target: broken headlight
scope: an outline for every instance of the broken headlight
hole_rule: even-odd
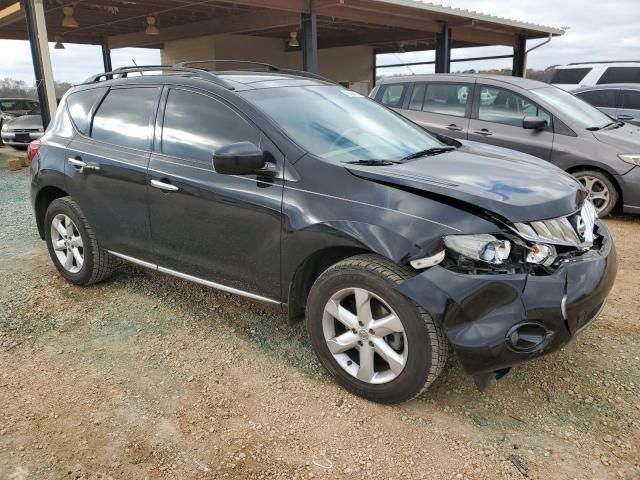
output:
[[[477,234],[475,235],[451,235],[444,237],[444,243],[446,247],[465,257],[490,264],[497,265],[504,263],[508,258],[511,251],[511,241],[498,239],[492,235],[486,234]]]

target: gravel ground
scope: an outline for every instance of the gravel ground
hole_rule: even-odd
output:
[[[28,171],[8,172],[4,161],[0,162],[0,350],[0,479],[209,478],[247,479],[358,478],[494,479],[499,478],[574,479],[640,479],[640,298],[637,293],[640,270],[640,220],[623,216],[606,220],[616,239],[620,257],[619,277],[602,317],[572,344],[555,354],[518,368],[483,394],[477,391],[454,357],[437,383],[420,398],[398,406],[379,406],[346,393],[326,376],[311,351],[302,326],[290,327],[282,310],[125,265],[107,282],[85,289],[69,285],[57,275],[36,232],[28,198]]]

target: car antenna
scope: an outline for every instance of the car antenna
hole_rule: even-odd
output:
[[[133,63],[136,67],[139,67],[135,60],[133,58],[131,59]],[[141,76],[144,76],[143,72],[141,71],[139,72]]]

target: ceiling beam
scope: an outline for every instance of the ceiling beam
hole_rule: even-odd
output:
[[[428,32],[424,32],[401,30],[392,30],[387,32],[383,32],[351,33],[318,40],[319,48],[330,48],[360,45],[375,45],[395,42],[397,49],[400,43],[411,43],[415,42],[435,44],[435,34]]]
[[[298,26],[300,22],[300,15],[292,12],[272,11],[267,11],[238,15],[221,17],[189,24],[179,25],[160,29],[160,35],[147,35],[142,31],[108,37],[108,44],[111,49],[126,47],[137,47],[169,41],[208,35],[240,33],[258,31],[262,29]]]
[[[327,6],[321,9],[317,14],[323,17],[333,17],[339,19],[362,23],[367,23],[372,24],[434,33],[442,30],[442,24],[431,19],[424,18],[422,15],[415,14],[411,16],[398,15],[385,8],[377,9],[373,9],[362,7],[360,3],[354,3],[349,0],[343,0],[343,3],[332,6]],[[376,6],[380,6],[379,2]]]
[[[10,25],[24,19],[25,15],[19,1],[4,8],[0,9],[0,27]]]
[[[492,32],[481,30],[476,30],[462,27],[464,28],[452,28],[452,40],[457,41],[466,42],[481,45],[493,45],[516,46],[516,34]]]

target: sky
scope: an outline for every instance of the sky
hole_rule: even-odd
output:
[[[467,9],[518,20],[558,27],[571,27],[565,35],[530,53],[528,57],[528,67],[542,69],[552,65],[581,61],[624,60],[640,60],[640,30],[637,25],[640,14],[640,0],[608,0],[604,1],[568,0],[434,0],[434,2],[453,7]],[[99,46],[67,45],[65,50],[56,50],[50,45],[55,80],[75,83],[80,82],[90,75],[103,70]],[[0,76],[24,80],[31,85],[34,80],[29,45],[24,41],[0,40]],[[139,64],[158,64],[160,60],[159,51],[148,49],[120,49],[112,51],[112,62],[114,67],[133,64],[132,59]],[[477,48],[452,50],[452,58],[459,58],[507,54],[512,53],[509,47],[483,47]],[[398,63],[434,60],[433,52],[382,55],[378,60],[379,65]],[[511,68],[511,59],[477,62],[457,62],[452,64],[452,71],[488,68]],[[420,66],[408,68],[385,69],[379,73],[390,74],[431,73],[434,66]],[[528,49],[540,41],[533,40],[528,42]]]

